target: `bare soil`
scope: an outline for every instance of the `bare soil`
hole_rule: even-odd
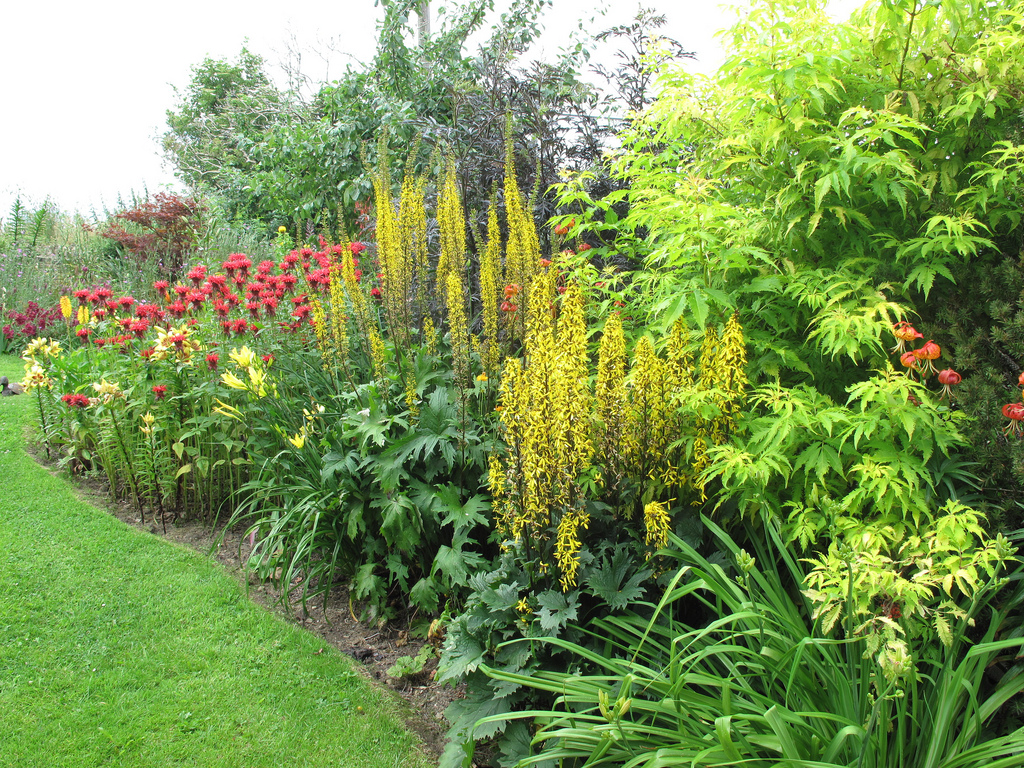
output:
[[[156,521],[148,511],[144,523],[132,506],[114,501],[103,483],[79,477],[74,480],[79,493],[94,505],[106,510],[127,524],[213,557],[230,573],[246,585],[250,599],[321,638],[326,646],[332,646],[357,660],[359,668],[368,679],[393,691],[406,702],[405,713],[407,727],[421,737],[426,752],[436,761],[444,747],[448,724],[442,714],[449,703],[463,694],[462,689],[438,684],[433,681],[437,658],[432,659],[422,672],[412,677],[395,678],[386,673],[400,657],[417,655],[427,641],[410,636],[408,628],[392,623],[381,626],[367,624],[358,620],[359,606],[351,603],[347,588],[337,587],[331,591],[325,604],[322,596],[310,601],[303,607],[296,593],[286,602],[281,599],[281,590],[270,582],[261,582],[244,567],[252,546],[241,531],[210,528],[199,521]],[[45,457],[36,454],[37,461],[46,465]]]

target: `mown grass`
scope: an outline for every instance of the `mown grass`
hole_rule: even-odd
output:
[[[67,480],[37,465],[25,451],[25,430],[32,420],[32,396],[0,398],[0,766],[33,767],[84,766],[426,766],[430,763],[403,725],[397,704],[386,692],[373,689],[336,650],[249,602],[242,586],[207,558],[129,527],[78,498]],[[22,369],[18,358],[0,356],[0,374],[18,380]]]

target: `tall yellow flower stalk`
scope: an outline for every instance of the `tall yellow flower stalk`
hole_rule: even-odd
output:
[[[644,486],[652,482],[663,482],[667,471],[666,462],[667,447],[676,437],[671,428],[672,416],[671,393],[669,386],[667,366],[656,354],[651,338],[645,336],[638,341],[634,349],[633,360],[628,381],[628,395],[630,406],[625,425],[624,444],[627,471]]]
[[[437,213],[440,241],[440,252],[435,277],[435,285],[440,296],[444,299],[448,288],[448,277],[453,272],[457,272],[462,280],[462,272],[466,254],[466,220],[458,189],[456,169],[454,159],[448,158],[446,165],[446,171],[438,202]]]
[[[309,302],[311,309],[311,317],[319,350],[325,366],[329,360],[333,357],[330,342],[329,323],[326,310],[322,301],[318,295],[311,293],[309,297]]]
[[[408,263],[403,267],[409,271],[409,279],[415,281],[415,290],[411,290],[407,299],[411,304],[415,301],[415,310],[410,317],[415,324],[420,323],[426,302],[429,257],[427,235],[427,218],[425,202],[426,175],[414,176],[408,170],[404,178],[399,208],[399,229],[401,233],[403,252],[407,255]]]
[[[415,206],[424,207],[423,185],[419,183],[407,172],[403,185],[397,213],[391,193],[389,173],[383,159],[373,177],[373,182],[377,211],[377,243],[382,275],[382,291],[390,336],[397,346],[408,349],[410,329],[413,325],[411,304],[415,298],[414,283],[415,263],[411,244],[419,242],[417,233],[413,232],[418,218],[411,213]]]
[[[519,286],[521,291],[518,297],[521,306],[528,306],[532,279],[539,269],[540,258],[539,241],[534,220],[525,206],[524,199],[517,182],[512,148],[511,131],[506,140],[506,152],[504,172],[504,193],[508,234],[505,257],[505,276],[507,284]],[[518,311],[511,325],[512,335],[521,339],[525,332],[523,313]]]
[[[616,490],[624,475],[623,448],[628,400],[626,385],[626,357],[625,342],[620,313],[613,313],[606,321],[599,346],[597,375],[595,389],[595,441],[597,453],[604,458],[606,469],[611,476],[612,491]]]
[[[470,363],[470,344],[465,307],[465,302],[461,278],[458,270],[453,270],[448,273],[445,292],[449,322],[450,341],[452,353],[454,378],[457,386],[463,391],[469,387]]]
[[[711,446],[721,444],[733,429],[743,402],[746,385],[746,350],[742,327],[735,313],[727,322],[720,337],[715,328],[709,327],[702,345],[698,389],[708,393],[720,413],[715,419],[701,421],[698,425],[693,462],[694,484],[704,500],[704,488],[699,478],[708,463],[708,450]]]
[[[563,591],[576,586],[581,543],[580,532],[590,523],[580,497],[579,478],[590,466],[593,452],[589,434],[592,397],[589,390],[586,339],[582,293],[573,285],[566,293],[557,325],[554,316],[554,275],[538,276],[530,300],[527,323],[526,365],[510,360],[506,365],[501,386],[501,421],[509,451],[505,457],[492,460],[489,480],[501,533],[520,542],[541,573],[556,565]]]
[[[497,210],[496,195],[492,195],[488,216],[487,237],[486,245],[480,256],[480,284],[484,338],[483,355],[483,365],[489,377],[497,377],[500,372],[502,354],[499,336],[499,308],[501,292],[505,283],[503,279],[501,261],[501,235]]]
[[[352,258],[346,241],[341,253],[331,253],[328,269],[329,287],[326,299],[311,291],[310,303],[314,328],[319,348],[324,364],[347,365],[349,352],[348,319],[345,284],[345,265],[347,261],[350,271]]]
[[[670,387],[677,395],[687,388],[693,385],[692,357],[688,350],[687,327],[685,321],[680,318],[673,324],[666,343],[667,371],[670,382]]]
[[[747,361],[745,340],[742,327],[739,322],[738,315],[734,313],[727,322],[723,331],[718,355],[714,368],[716,386],[720,393],[717,403],[722,413],[715,430],[716,442],[720,443],[735,427],[736,420],[742,407],[747,383],[746,370]]]

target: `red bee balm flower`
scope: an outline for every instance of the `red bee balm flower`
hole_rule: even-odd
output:
[[[152,391],[157,400],[162,400],[166,395],[167,391],[167,387],[163,385],[157,385],[152,387]]]
[[[219,359],[219,355],[215,353],[211,353],[206,356],[206,360],[209,370],[216,371],[218,366]]]
[[[207,270],[205,266],[200,265],[191,269],[188,273],[188,278],[197,286],[201,284],[206,278]]]

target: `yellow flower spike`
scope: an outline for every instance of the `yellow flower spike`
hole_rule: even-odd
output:
[[[78,307],[76,319],[79,325],[86,325],[90,323],[90,314],[88,306],[83,305]]]
[[[500,291],[504,284],[501,263],[501,232],[498,220],[498,204],[496,194],[492,194],[488,216],[487,235],[487,244],[480,256],[480,295],[482,306],[483,326],[485,341],[483,360],[485,369],[492,375],[499,375],[502,353],[499,335],[500,313],[499,315]]]
[[[668,533],[671,528],[671,519],[665,504],[655,501],[649,503],[644,507],[645,537],[646,544],[656,550],[664,548],[668,542]]]
[[[70,319],[72,315],[73,311],[72,303],[70,297],[63,294],[59,299],[59,303],[62,316],[65,319]]]
[[[463,388],[468,385],[470,348],[463,286],[459,272],[453,268],[448,274],[446,287],[447,307],[449,323],[449,332],[452,354],[454,378],[456,385]]]

